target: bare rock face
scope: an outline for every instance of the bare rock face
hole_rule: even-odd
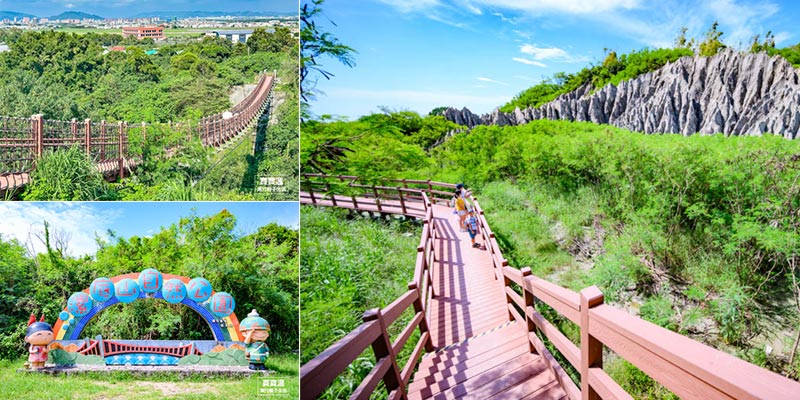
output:
[[[610,84],[593,92],[591,85],[586,85],[537,108],[517,109],[511,113],[503,113],[498,110],[480,117],[466,109],[447,109],[444,114],[448,120],[471,127],[478,125],[517,125],[540,119],[554,119],[605,123],[630,130],[648,133],[678,133],[683,135],[723,133],[727,135],[760,135],[766,132],[781,135],[788,139],[800,137],[800,72],[780,56],[769,57],[766,53],[748,54],[728,49],[712,57],[684,57],[659,69],[615,86]]]

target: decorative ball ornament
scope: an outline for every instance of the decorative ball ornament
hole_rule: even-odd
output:
[[[136,300],[139,296],[140,289],[136,281],[129,279],[123,279],[116,283],[115,288],[115,295],[118,300],[122,303],[128,304]]]
[[[195,278],[190,280],[187,286],[187,297],[196,302],[200,303],[204,302],[210,298],[212,293],[212,287],[209,281],[203,278]]]
[[[63,321],[68,321],[70,316],[70,313],[66,311],[61,311],[59,315],[59,319]]]
[[[95,302],[101,303],[109,300],[114,297],[114,284],[112,280],[108,278],[102,277],[94,280],[90,286],[89,291],[92,298]]]
[[[181,302],[185,298],[187,294],[187,290],[185,284],[179,279],[174,278],[168,280],[164,282],[161,293],[165,301],[172,304],[176,304]]]
[[[161,273],[155,269],[149,268],[142,271],[139,275],[137,280],[140,290],[146,293],[154,293],[160,290],[163,282],[163,278]]]
[[[91,297],[85,293],[81,292],[77,292],[72,294],[68,300],[67,307],[69,312],[77,317],[81,317],[89,313],[89,312],[93,306],[93,303]]]
[[[212,296],[209,305],[211,313],[217,317],[222,318],[226,317],[232,313],[235,308],[235,301],[233,297],[229,294],[225,292],[218,292]]]

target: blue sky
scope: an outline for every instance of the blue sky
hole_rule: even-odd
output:
[[[273,222],[296,229],[299,225],[299,205],[295,202],[107,202],[2,202],[0,206],[0,234],[4,239],[15,238],[36,252],[44,251],[44,245],[31,236],[43,231],[43,221],[47,220],[53,230],[67,233],[70,239],[68,249],[71,255],[93,254],[96,250],[95,235],[107,239],[107,231],[112,229],[118,237],[148,236],[158,232],[162,228],[178,222],[181,217],[192,215],[193,208],[199,216],[215,215],[225,208],[237,218],[236,233],[244,235],[255,232],[258,228]]]
[[[65,11],[80,11],[107,17],[127,17],[144,12],[159,11],[259,11],[294,12],[298,11],[298,0],[195,0],[191,1],[185,0],[18,0],[12,1],[0,0],[0,10],[21,12],[44,17],[53,16]]]
[[[320,19],[320,23],[346,44],[357,50],[356,67],[351,69],[325,58],[324,65],[336,76],[329,81],[320,78],[317,88],[323,92],[312,105],[312,112],[317,115],[329,114],[354,118],[377,111],[380,105],[395,109],[408,109],[426,114],[437,106],[468,107],[478,113],[490,112],[521,91],[560,71],[573,72],[603,59],[605,47],[624,53],[634,49],[670,46],[682,26],[688,27],[688,37],[701,37],[717,19],[725,43],[735,47],[748,46],[754,34],[774,33],[779,47],[800,43],[796,22],[800,16],[800,5],[790,1],[707,0],[696,1],[594,0],[369,0],[360,1],[327,0],[323,6],[326,19]]]

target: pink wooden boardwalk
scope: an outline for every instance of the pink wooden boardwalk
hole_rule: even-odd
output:
[[[409,399],[494,398],[523,399],[560,399],[566,396],[543,359],[539,355],[530,353],[526,329],[519,323],[510,323],[502,282],[495,279],[490,256],[486,250],[473,248],[467,232],[460,232],[457,216],[453,214],[451,208],[435,205],[433,211],[437,237],[434,247],[437,260],[433,266],[433,278],[436,297],[430,301],[427,318],[433,342],[438,351],[423,358],[408,390]]]

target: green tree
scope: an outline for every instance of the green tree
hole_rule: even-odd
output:
[[[763,42],[760,42],[760,35],[757,34],[753,37],[750,49],[750,53],[757,53],[762,51],[766,51],[771,54],[775,49],[775,40],[774,36],[770,30],[766,34]]]
[[[302,5],[300,18],[301,22],[301,62],[300,69],[301,97],[304,105],[313,98],[315,87],[319,76],[329,79],[334,75],[326,70],[322,64],[320,58],[325,57],[330,57],[349,67],[355,66],[354,54],[357,52],[352,48],[343,44],[329,32],[324,31],[318,27],[315,20],[323,15],[321,6],[325,0],[313,0]],[[333,21],[329,21],[334,25]]]
[[[702,56],[713,56],[726,47],[720,40],[724,32],[719,31],[718,28],[719,23],[716,20],[712,25],[710,29],[706,33],[705,38],[699,45],[699,54]]]

